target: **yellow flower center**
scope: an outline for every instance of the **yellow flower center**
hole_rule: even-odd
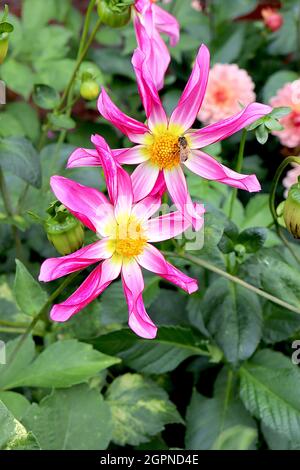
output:
[[[114,245],[115,253],[123,257],[128,258],[140,255],[144,249],[147,239],[143,230],[139,222],[134,218],[132,217],[127,220],[121,221],[116,227],[114,239],[112,241]]]
[[[153,164],[157,166],[161,169],[169,169],[180,164],[180,149],[178,141],[179,136],[173,134],[167,131],[153,136],[153,143],[149,147],[150,159]]]

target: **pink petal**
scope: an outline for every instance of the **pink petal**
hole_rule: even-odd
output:
[[[221,183],[251,192],[261,191],[261,187],[255,175],[248,175],[240,174],[226,167],[207,154],[201,151],[194,151],[193,153],[185,163],[186,167],[200,176],[207,179],[217,181]]]
[[[123,113],[112,101],[109,97],[104,88],[103,87],[98,99],[98,109],[100,113],[104,118],[110,122],[124,134],[134,143],[143,143],[143,138],[144,134],[148,132],[148,128],[143,124],[132,118]]]
[[[160,171],[158,177],[154,186],[152,190],[149,194],[149,196],[157,197],[161,198],[166,191],[167,189],[164,176],[163,171]]]
[[[145,227],[147,234],[147,238],[149,242],[158,242],[176,237],[178,235],[186,231],[191,225],[187,218],[183,217],[182,213],[178,211],[172,213],[166,214],[156,218],[150,219]],[[203,205],[198,204],[194,206],[196,210],[199,215],[203,215],[205,211]],[[202,218],[202,225],[204,221]]]
[[[145,146],[141,145],[136,145],[135,147],[115,150],[112,150],[112,152],[116,161],[121,165],[126,164],[138,164],[148,160],[149,158],[145,151]]]
[[[150,194],[154,187],[159,175],[159,168],[155,166],[148,162],[144,162],[137,166],[131,176],[132,183],[134,196],[134,201],[138,201],[143,199]]]
[[[140,96],[147,116],[149,129],[153,129],[156,125],[165,125],[167,128],[167,119],[166,114],[162,106],[160,98],[151,73],[149,70],[149,64],[147,64],[147,57],[143,51],[137,48],[134,52],[132,59],[132,63],[135,71]]]
[[[255,103],[251,103],[239,113],[231,117],[205,127],[199,130],[189,133],[189,136],[191,140],[191,148],[193,149],[202,148],[211,144],[222,140],[241,130],[262,117],[268,114],[272,111],[271,107],[263,104]]]
[[[133,196],[131,180],[129,175],[115,160],[109,147],[104,138],[98,135],[93,135],[91,139],[98,152],[103,169],[110,199],[115,206],[115,217],[121,212],[125,212],[130,213],[133,199]]]
[[[157,328],[151,320],[146,311],[145,308],[142,297],[142,293],[144,288],[144,283],[142,274],[140,268],[135,260],[132,260],[123,264],[122,269],[122,278],[124,293],[127,301],[129,313],[129,320],[128,322],[131,329],[139,336],[147,339],[151,339],[155,338],[157,332]]]
[[[117,261],[112,258],[103,262],[95,268],[75,292],[65,301],[59,304],[53,306],[50,313],[50,317],[53,321],[62,322],[66,321],[85,307],[92,301],[100,295],[115,278],[117,278],[120,273],[121,267],[121,262]]]
[[[157,196],[157,197],[150,196],[145,198],[136,204],[134,206],[131,213],[134,216],[140,221],[145,221],[149,219],[152,215],[158,211],[161,205],[161,198]]]
[[[167,35],[170,39],[170,43],[171,47],[175,47],[179,40],[180,28],[179,24],[176,18],[168,12],[153,3],[152,8],[154,19],[155,26],[159,32]]]
[[[41,267],[39,277],[39,281],[48,282],[74,272],[85,268],[98,261],[105,259],[110,258],[113,254],[109,246],[107,239],[104,239],[84,247],[77,251],[66,256],[55,258],[50,258],[44,261]]]
[[[187,84],[177,106],[173,112],[170,119],[170,123],[178,124],[183,127],[185,131],[189,129],[195,121],[204,97],[207,85],[209,70],[209,64],[210,58],[209,51],[206,46],[202,44],[197,55],[193,69]]]
[[[137,14],[134,19],[134,24],[138,47],[143,53],[145,57],[145,62],[147,65],[148,70],[150,70],[153,81],[157,90],[163,88],[165,74],[171,60],[169,51],[164,41],[160,36],[158,32],[151,23],[153,21],[152,14],[150,14],[151,20],[147,21],[148,14],[143,19],[145,24],[142,23],[142,18]]]
[[[68,160],[67,167],[67,168],[84,167],[88,167],[99,166],[100,163],[97,151],[93,149],[77,148],[70,156]]]
[[[113,217],[113,208],[105,196],[96,189],[84,186],[76,182],[60,176],[52,176],[50,182],[52,190],[59,201],[66,206],[69,211],[84,224],[93,231],[97,231],[102,234],[101,228],[105,222]]]
[[[171,169],[164,170],[164,176],[168,191],[174,203],[178,209],[193,227],[198,231],[202,227],[203,221],[202,217],[197,211],[194,205],[188,192],[185,176],[180,166],[176,166]]]
[[[149,244],[147,244],[142,254],[137,257],[137,261],[142,267],[160,276],[178,286],[190,294],[198,290],[197,280],[191,278],[176,268],[165,260],[163,256],[156,248]]]

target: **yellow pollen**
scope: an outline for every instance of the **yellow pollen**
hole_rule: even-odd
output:
[[[178,142],[178,136],[175,135],[168,132],[164,132],[154,137],[153,144],[149,147],[150,155],[150,159],[153,164],[157,166],[161,169],[169,169],[180,164],[180,150]]]
[[[136,219],[130,218],[126,223],[118,224],[116,232],[116,237],[114,240],[115,248],[115,252],[123,257],[130,258],[141,254],[146,244],[147,240],[141,226]]]

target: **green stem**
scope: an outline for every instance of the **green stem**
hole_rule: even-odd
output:
[[[72,274],[64,280],[58,288],[50,295],[48,299],[29,325],[20,339],[17,344],[11,355],[10,360],[8,366],[9,367],[15,358],[18,352],[27,338],[38,322],[42,319],[53,302],[66,287],[78,276],[79,272],[77,272]]]
[[[76,77],[77,72],[87,53],[89,48],[92,43],[99,28],[101,24],[101,20],[99,18],[95,26],[86,43],[83,48],[81,53],[80,53],[75,65],[72,75],[68,84],[63,94],[59,105],[58,106],[57,110],[60,110],[64,104],[64,103],[68,96],[71,89],[72,89],[73,83]]]
[[[247,132],[245,128],[242,133],[242,135],[239,148],[235,170],[239,173],[242,171],[244,156],[245,145],[247,136]],[[232,218],[234,207],[234,206],[237,196],[238,191],[235,187],[232,192],[230,203],[230,205],[228,215],[229,218]]]
[[[224,431],[224,426],[227,412],[231,397],[232,392],[233,378],[234,377],[233,372],[231,369],[229,369],[227,378],[225,394],[224,403],[224,407],[222,411],[221,421],[220,428],[220,432]]]
[[[78,60],[78,58],[82,52],[89,30],[92,11],[95,5],[96,1],[97,0],[91,0],[88,7],[86,14],[83,28],[80,42],[78,51],[77,58]]]
[[[276,193],[278,184],[281,178],[282,174],[287,166],[292,163],[300,164],[300,157],[292,156],[286,158],[279,166],[276,171],[273,183],[270,194],[269,203],[270,210],[271,212],[276,229],[278,235],[289,250],[296,260],[300,263],[300,258],[287,239],[284,235],[278,222],[278,217],[276,211]]]
[[[206,269],[219,275],[235,283],[240,285],[245,288],[270,301],[280,306],[296,313],[300,313],[300,308],[286,302],[246,282],[235,276],[228,273],[206,261],[191,255],[174,253],[168,252],[163,252],[167,256],[174,257],[178,257],[186,260]]]

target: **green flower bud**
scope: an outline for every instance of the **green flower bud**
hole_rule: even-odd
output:
[[[100,92],[100,88],[96,81],[91,79],[87,79],[81,83],[80,90],[80,94],[84,99],[89,100],[93,100],[97,98]]]
[[[65,255],[72,253],[82,247],[84,239],[84,230],[82,224],[71,214],[67,210],[58,200],[52,203],[47,211],[49,215],[45,222],[45,228],[48,239],[60,254]]]
[[[290,187],[287,199],[285,202],[283,214],[286,227],[289,231],[296,239],[300,239],[300,184],[299,182]]]
[[[111,27],[121,27],[125,25],[129,22],[131,15],[131,5],[133,4],[133,0],[99,0],[97,9],[99,17],[103,23]]]
[[[8,51],[8,33],[3,33],[1,34],[0,35],[0,64],[2,64],[3,63]]]

